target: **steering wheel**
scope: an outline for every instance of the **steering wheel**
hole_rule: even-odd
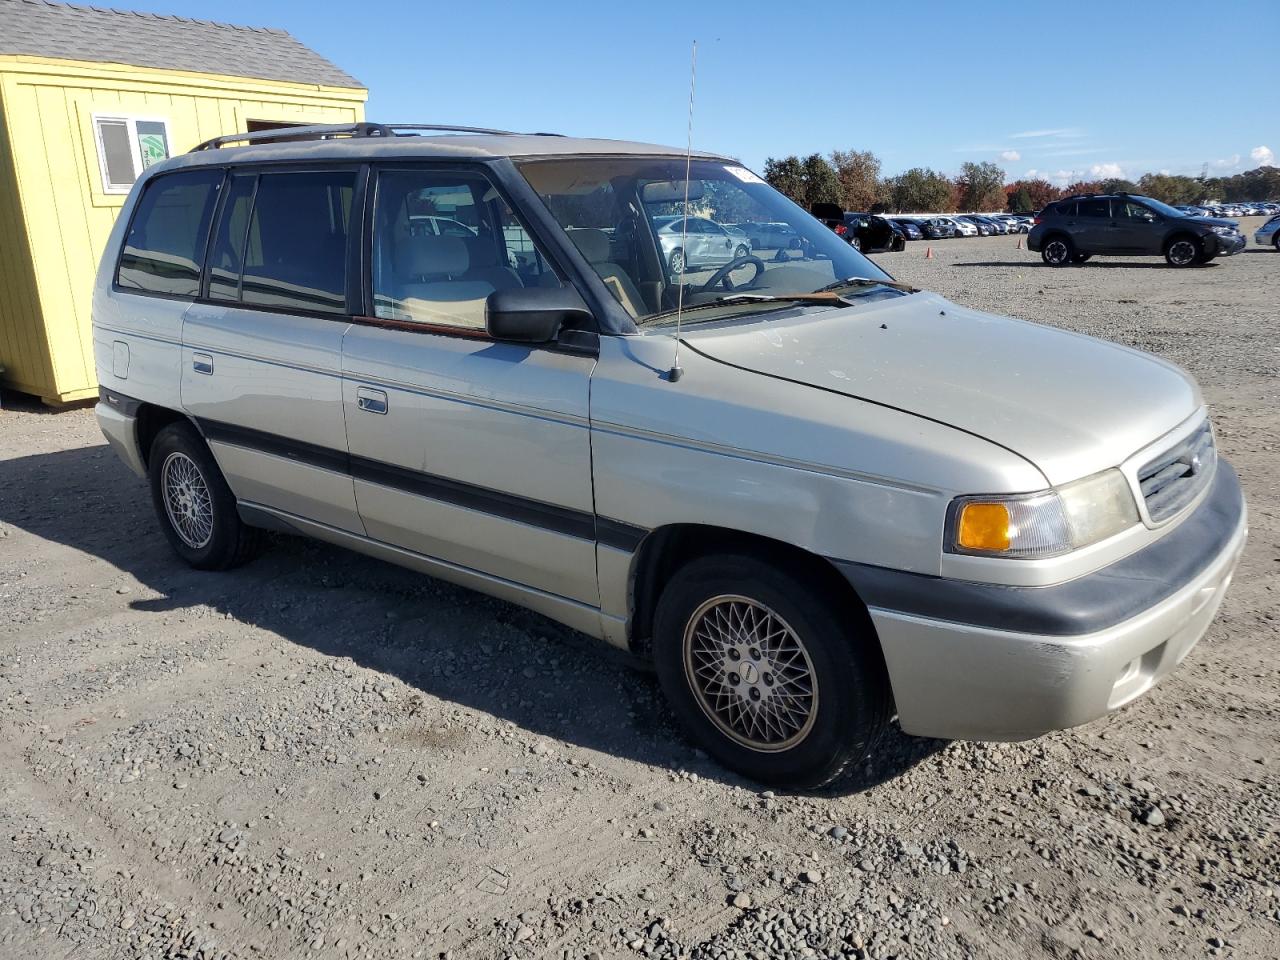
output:
[[[695,289],[695,293],[707,292],[718,283],[723,283],[724,288],[732,291],[736,287],[729,276],[732,271],[745,264],[751,264],[755,272],[747,284],[748,286],[754,283],[764,273],[766,268],[764,262],[757,257],[749,254],[735,258],[720,268],[706,281]]]

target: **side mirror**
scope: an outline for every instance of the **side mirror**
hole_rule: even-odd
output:
[[[555,339],[564,325],[571,320],[590,320],[592,315],[578,292],[571,287],[551,288],[530,287],[495,291],[486,298],[486,333],[495,340],[525,343],[548,343]]]

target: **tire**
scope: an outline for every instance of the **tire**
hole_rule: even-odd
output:
[[[165,535],[175,552],[192,567],[204,570],[225,570],[245,563],[256,553],[261,541],[260,531],[245,525],[238,515],[235,499],[206,444],[190,423],[183,421],[168,425],[158,433],[150,449],[148,470],[153,503]]]
[[[1071,258],[1071,262],[1077,265],[1081,265],[1085,263],[1091,258],[1091,254],[1077,252],[1072,254]]]
[[[849,241],[849,244],[855,251],[862,252],[862,242],[857,236],[853,236]]]
[[[1061,235],[1053,235],[1046,240],[1042,249],[1042,259],[1044,263],[1052,267],[1061,267],[1069,264],[1074,253],[1074,248],[1069,238]]]
[[[726,554],[695,559],[677,572],[661,594],[654,619],[654,656],[657,673],[674,714],[693,740],[722,765],[756,781],[810,790],[835,780],[848,766],[869,754],[888,723],[891,701],[887,678],[874,635],[834,604],[803,575],[784,571],[750,554]],[[766,641],[757,647],[743,625],[729,622],[747,616],[760,618]],[[773,689],[803,690],[807,678],[810,691],[803,704],[785,703]],[[775,705],[770,727],[763,727],[762,713],[743,712],[752,702]],[[789,646],[793,665],[780,668],[770,654]],[[791,676],[781,681],[775,680],[785,669]]]
[[[687,269],[684,258],[683,250],[676,250],[669,256],[669,264],[670,270],[673,276],[678,276]]]
[[[1183,268],[1195,265],[1201,253],[1199,245],[1191,236],[1182,235],[1174,237],[1167,245],[1165,251],[1165,259],[1170,266],[1177,268]]]
[[[1280,231],[1277,231],[1273,238],[1273,245],[1278,252],[1280,252]]]
[[[745,245],[738,245],[734,252],[734,259],[740,259],[750,255],[750,248]]]

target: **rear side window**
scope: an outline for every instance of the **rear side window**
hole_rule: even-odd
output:
[[[220,219],[211,255],[209,298],[287,310],[347,314],[346,248],[355,178],[354,171],[329,171],[325,172],[248,174],[235,177]]]
[[[216,194],[224,175],[222,169],[206,169],[163,175],[151,181],[143,192],[127,233],[117,269],[116,284],[120,289],[187,298],[198,297],[201,271]]]
[[[1109,201],[1104,198],[1093,198],[1079,201],[1079,211],[1078,216],[1082,217],[1097,218],[1105,218],[1109,216]]]
[[[1072,217],[1076,215],[1076,201],[1064,201],[1057,204],[1055,209],[1058,216],[1068,217]]]

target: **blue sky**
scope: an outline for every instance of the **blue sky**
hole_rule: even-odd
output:
[[[289,30],[370,87],[369,119],[446,122],[684,144],[685,140],[690,43],[699,40],[694,146],[736,156],[758,171],[767,156],[844,149],[872,149],[890,174],[921,164],[953,173],[965,160],[995,160],[1012,179],[1035,173],[1059,181],[1159,170],[1196,174],[1206,162],[1214,173],[1237,172],[1280,157],[1280,107],[1273,82],[1280,65],[1272,53],[1280,39],[1280,1],[1246,0],[1220,5],[1186,0],[950,3],[763,2],[707,3],[626,2],[514,3],[377,0],[337,4],[305,0],[118,0],[110,5]]]

